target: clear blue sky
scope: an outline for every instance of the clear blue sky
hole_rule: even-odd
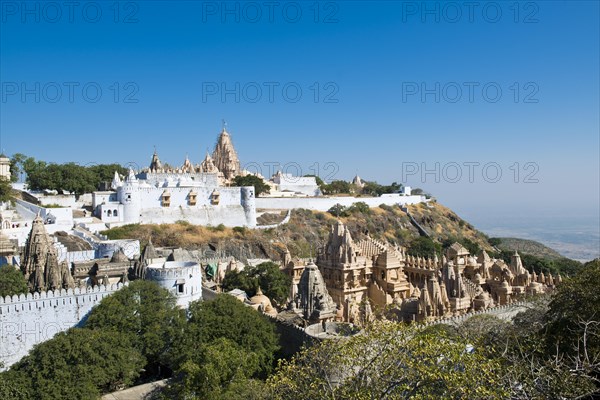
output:
[[[54,162],[104,163],[115,162],[147,166],[155,145],[163,161],[180,165],[187,153],[193,162],[200,162],[207,148],[211,149],[225,117],[243,164],[272,162],[300,164],[306,174],[316,162],[326,177],[325,163],[334,162],[339,168],[332,178],[351,179],[354,174],[383,183],[400,182],[410,165],[432,169],[440,162],[440,184],[433,174],[407,176],[404,183],[431,191],[439,200],[478,224],[505,216],[550,219],[560,213],[594,221],[599,219],[599,2],[586,1],[489,2],[480,1],[474,9],[464,2],[280,2],[271,9],[267,2],[140,1],[136,2],[81,2],[72,9],[60,1],[57,8],[41,2],[26,3],[1,0],[1,103],[1,147],[9,155],[17,152]],[[488,162],[501,167],[503,176],[496,184],[485,181],[481,167]],[[523,183],[526,173],[536,170],[537,183]],[[477,162],[472,183],[467,177],[469,162]],[[457,164],[462,168],[463,177],[453,184]],[[515,162],[519,163],[518,183],[514,183]],[[293,103],[297,88],[302,89],[302,98]],[[491,168],[487,180],[493,180],[496,171]],[[93,103],[98,87],[103,94]],[[498,87],[503,95],[494,102]],[[222,87],[230,91],[223,99]],[[431,91],[422,99],[422,89]],[[269,84],[274,90],[269,100]]]

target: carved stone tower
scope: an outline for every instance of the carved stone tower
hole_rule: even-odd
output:
[[[26,243],[22,267],[22,271],[29,283],[29,289],[32,291],[38,291],[55,290],[63,288],[73,288],[75,285],[71,274],[65,262],[59,263],[56,249],[51,238],[47,233],[41,216],[38,214],[32,223],[32,228]]]
[[[239,160],[231,139],[229,134],[224,126],[216,144],[213,154],[214,164],[223,175],[226,181],[230,181],[241,173],[240,161]]]

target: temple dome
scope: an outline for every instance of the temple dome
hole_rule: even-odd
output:
[[[264,311],[266,311],[268,307],[269,308],[273,309],[270,299],[265,295],[263,293],[260,287],[259,287],[255,295],[250,298],[249,300],[251,304],[256,305],[260,305],[262,306]]]

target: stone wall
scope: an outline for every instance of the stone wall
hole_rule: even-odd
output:
[[[385,194],[379,197],[321,197],[299,198],[278,198],[260,197],[256,198],[256,209],[268,209],[283,210],[296,209],[300,208],[319,211],[327,211],[336,204],[340,204],[344,206],[350,206],[357,202],[363,202],[367,204],[371,207],[376,207],[382,204],[391,205],[400,204],[398,205],[415,204],[427,201],[424,196],[418,195],[405,196],[400,194]]]
[[[75,195],[54,195],[52,196],[36,196],[40,204],[44,206],[49,205],[58,205],[64,207],[70,208],[76,206],[76,199]]]
[[[194,225],[215,226],[222,224],[229,227],[242,226],[252,226],[247,221],[245,209],[240,205],[236,205],[220,206],[200,206],[195,209],[178,207],[144,209],[141,213],[141,221],[146,224],[174,223],[179,220],[184,220]]]
[[[33,346],[52,338],[56,333],[65,331],[72,327],[79,326],[85,321],[90,310],[105,297],[120,289],[123,285],[118,284],[107,286],[98,286],[91,288],[78,288],[51,292],[53,291],[8,297],[4,298],[0,297],[0,358],[5,368],[10,366],[26,355]]]
[[[34,214],[40,213],[41,217],[45,220],[51,216],[55,217],[55,225],[62,225],[73,226],[73,218],[72,209],[68,208],[46,208],[42,206],[38,206],[34,204],[18,199],[16,199],[16,203],[20,206]]]

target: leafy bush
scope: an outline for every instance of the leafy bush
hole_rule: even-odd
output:
[[[15,295],[24,294],[28,293],[28,285],[21,271],[11,265],[7,264],[0,266],[0,297],[10,296]]]
[[[247,232],[247,228],[245,227],[237,226],[233,228],[234,233],[235,232],[243,235],[244,234]]]
[[[350,214],[347,208],[338,203],[330,208],[327,212],[333,215],[333,216],[340,217],[346,217]]]
[[[424,257],[433,258],[435,254],[440,254],[442,249],[440,244],[435,242],[431,239],[427,237],[418,237],[413,240],[410,244],[407,250],[408,253],[414,256],[419,256]]]
[[[357,203],[353,203],[348,209],[348,212],[351,214],[360,213],[365,214],[369,214],[371,211],[370,207],[364,202],[355,202]]]

